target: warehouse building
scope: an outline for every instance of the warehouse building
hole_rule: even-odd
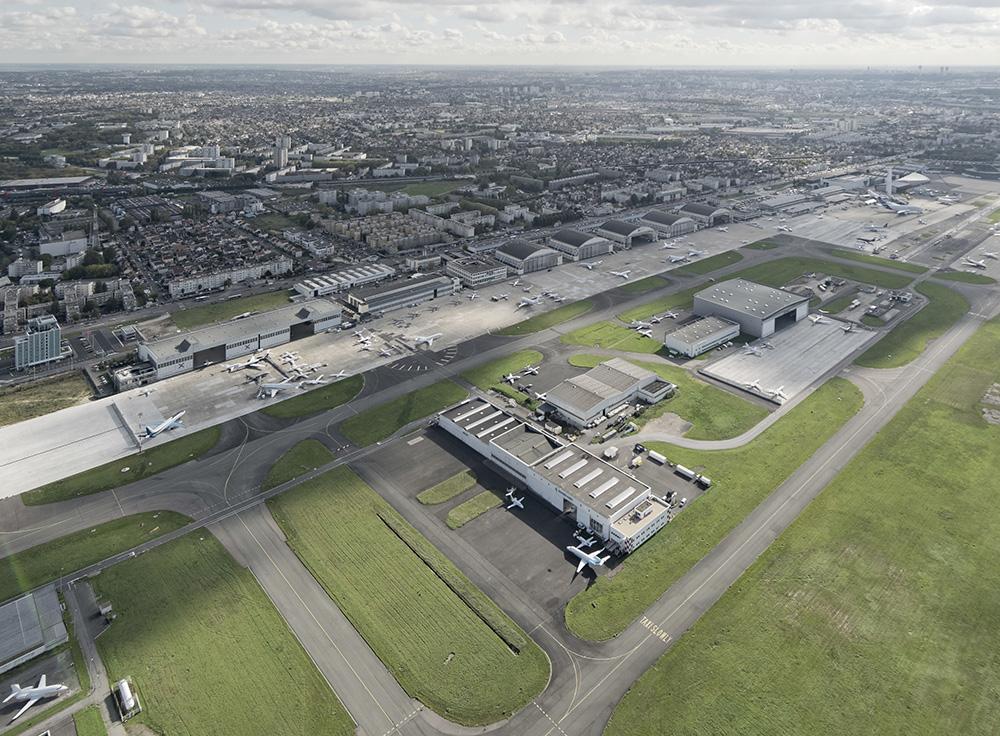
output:
[[[446,267],[446,273],[458,279],[467,288],[477,288],[504,280],[507,276],[508,269],[506,265],[492,258],[484,257],[469,256],[449,261]]]
[[[739,324],[719,317],[709,316],[698,319],[665,335],[664,344],[668,350],[693,358],[706,352],[739,336],[740,332]]]
[[[419,304],[451,293],[459,288],[458,283],[454,278],[438,274],[419,278],[393,282],[380,286],[353,291],[347,295],[346,305],[357,319],[370,315],[375,316],[396,309]]]
[[[740,279],[732,279],[709,287],[694,295],[694,313],[700,316],[711,316],[720,317],[739,324],[741,332],[757,338],[769,336],[777,330],[801,320],[808,315],[810,297]]]
[[[519,238],[509,241],[495,250],[495,258],[510,267],[510,269],[518,274],[525,274],[545,270],[562,264],[562,256],[559,252],[540,244],[530,242]]]
[[[689,203],[680,208],[679,214],[690,218],[698,224],[704,227],[712,227],[718,224],[731,222],[732,218],[732,212],[728,209],[700,203]]]
[[[635,242],[655,242],[658,238],[657,232],[648,226],[629,223],[619,220],[609,220],[600,225],[594,233],[621,245],[626,249],[630,249]]]
[[[478,453],[503,473],[550,505],[555,513],[566,516],[603,540],[610,549],[625,554],[632,552],[669,521],[668,506],[653,494],[649,486],[577,445],[567,443],[524,421],[482,398],[475,397],[447,410],[438,416],[438,425]]]
[[[51,585],[0,605],[0,674],[7,672],[63,644],[68,641],[68,633],[63,621],[61,605],[54,587]]]
[[[295,290],[301,295],[313,298],[346,291],[388,279],[396,274],[396,269],[385,265],[376,263],[354,266],[329,273],[311,276],[294,286]]]
[[[639,223],[652,228],[662,235],[669,237],[679,237],[694,232],[697,228],[697,224],[689,217],[675,213],[670,213],[659,210],[651,210],[641,217]]]
[[[572,261],[580,261],[612,253],[614,248],[612,242],[605,238],[571,229],[561,229],[551,236],[548,243],[550,247],[563,253]]]
[[[580,428],[590,426],[602,420],[613,410],[625,404],[638,400],[652,405],[673,394],[675,387],[651,372],[620,358],[614,358],[600,364],[582,375],[565,380],[546,393],[546,403],[555,409],[559,417],[568,423]]]
[[[183,335],[171,337],[148,343],[139,343],[138,358],[152,367],[156,381],[212,364],[234,359],[260,350],[275,347],[291,341],[339,327],[341,320],[341,306],[325,300],[314,300],[204,328]]]

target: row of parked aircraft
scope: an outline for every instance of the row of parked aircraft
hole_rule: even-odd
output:
[[[982,254],[985,258],[977,260],[966,256],[963,260],[963,265],[975,268],[984,269],[988,267],[986,260],[987,258],[994,260],[1000,259],[1000,254],[993,252],[985,252]]]
[[[600,556],[606,550],[602,548],[592,552],[586,551],[598,541],[594,536],[585,536],[581,531],[575,531],[574,536],[577,541],[577,545],[570,545],[565,548],[579,560],[575,572],[579,573],[587,566],[594,568],[605,565],[610,558],[611,554]],[[506,507],[509,511],[515,508],[524,509],[525,496],[518,497],[516,487],[510,486],[507,490],[505,495],[509,502]]]
[[[759,379],[754,380],[744,384],[744,388],[763,394],[775,399],[787,400],[788,396],[783,391],[784,387],[783,385],[775,388],[763,388],[760,383]]]

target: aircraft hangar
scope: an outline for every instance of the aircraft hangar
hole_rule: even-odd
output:
[[[742,333],[758,338],[766,337],[783,328],[804,319],[808,314],[810,297],[741,279],[732,279],[712,285],[694,295],[694,314],[705,317],[710,316],[719,317],[738,324]]]

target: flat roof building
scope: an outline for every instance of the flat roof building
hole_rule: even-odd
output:
[[[320,297],[375,283],[390,278],[396,274],[396,269],[379,263],[353,266],[328,273],[317,275],[312,275],[295,285],[295,290],[300,294],[307,297]]]
[[[808,314],[809,297],[742,279],[733,279],[710,286],[694,295],[694,313],[701,316],[712,316],[721,317],[740,325],[741,332],[759,338],[773,334],[776,330],[805,318]]]
[[[740,332],[739,324],[719,317],[709,316],[700,318],[665,335],[664,344],[667,349],[693,358],[739,336]]]
[[[525,274],[545,270],[562,264],[562,255],[557,251],[543,245],[517,238],[507,242],[495,250],[495,258],[519,274]]]
[[[460,280],[463,286],[470,288],[476,288],[504,280],[507,276],[508,267],[496,259],[485,257],[468,256],[449,261],[446,267],[446,273]]]
[[[51,585],[0,605],[0,673],[5,673],[55,648],[68,641],[68,633],[63,622],[61,605],[54,587]]]
[[[358,318],[368,315],[375,315],[403,307],[412,306],[452,293],[458,288],[456,280],[452,277],[436,274],[419,278],[393,282],[379,286],[351,291],[346,297],[346,305]]]
[[[0,190],[23,190],[53,188],[71,188],[80,187],[95,180],[93,176],[87,175],[83,176],[19,179],[0,181]]]
[[[554,233],[549,239],[548,245],[552,248],[566,254],[573,261],[579,261],[613,253],[613,243],[606,238],[572,229],[562,229]]]
[[[15,370],[24,370],[32,367],[49,363],[60,359],[62,355],[61,348],[61,329],[56,317],[49,315],[44,315],[29,319],[27,333],[14,337],[15,364]]]

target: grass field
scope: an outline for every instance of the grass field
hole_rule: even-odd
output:
[[[173,312],[170,318],[180,330],[188,330],[205,325],[228,320],[235,316],[249,312],[263,312],[290,305],[290,292],[286,290],[247,296],[214,303],[198,304],[179,311]]]
[[[777,244],[764,239],[749,244],[743,247],[748,249],[765,251],[775,249],[781,246]]]
[[[988,285],[995,284],[996,280],[991,277],[983,274],[959,271],[950,271],[946,272],[939,272],[933,276],[934,278],[963,283],[982,285]]]
[[[76,736],[107,736],[107,732],[99,708],[95,705],[91,705],[78,712],[73,715],[73,719],[76,732]]]
[[[578,317],[590,311],[593,307],[593,302],[587,299],[583,299],[532,317],[499,330],[496,334],[508,336],[517,336],[535,333],[558,325]]]
[[[838,314],[848,308],[857,297],[857,291],[851,290],[846,293],[831,300],[825,303],[821,306],[822,310],[830,314]]]
[[[156,732],[176,736],[243,736],[247,734],[353,734],[355,725],[250,572],[236,563],[212,534],[204,530],[186,536],[109,569],[93,580],[97,594],[112,603],[118,618],[98,640],[98,647],[112,681],[131,675],[143,702],[144,712],[135,719]]]
[[[74,572],[154,538],[183,527],[192,521],[185,516],[167,511],[143,513],[119,518],[86,530],[69,534],[50,542],[44,543],[20,552],[0,558],[0,602],[57,579],[62,575]],[[5,546],[0,541],[0,551]]]
[[[507,385],[503,381],[503,376],[510,374],[518,374],[527,366],[540,364],[544,356],[540,352],[533,350],[523,350],[502,358],[468,370],[461,374],[463,379],[480,389],[484,391]]]
[[[469,394],[458,385],[449,380],[443,380],[430,386],[416,390],[402,397],[364,411],[345,421],[340,426],[341,433],[356,446],[366,446],[386,439],[398,430],[411,422],[430,415],[466,398]]]
[[[690,307],[695,293],[706,287],[697,286],[656,299],[628,310],[618,315],[620,319],[629,322],[633,320],[642,320],[654,315],[671,310]]]
[[[457,529],[488,511],[498,507],[502,505],[501,498],[489,491],[483,491],[450,510],[446,518],[446,523],[450,529]]]
[[[684,265],[672,271],[673,273],[677,273],[689,275],[704,275],[733,264],[737,263],[743,259],[743,255],[735,250],[720,253],[698,261]]]
[[[0,389],[0,426],[5,426],[30,419],[87,402],[93,395],[89,384],[79,372],[21,386]]]
[[[510,716],[537,695],[547,682],[548,664],[543,652],[509,618],[379,496],[347,468],[339,468],[268,502],[290,545],[409,694],[445,717],[467,725],[483,725]]]
[[[729,733],[751,736],[770,734],[886,734],[990,736],[1000,722],[1000,638],[1000,565],[1000,515],[996,502],[1000,472],[1000,428],[983,422],[979,402],[990,385],[1000,380],[1000,323],[993,321],[981,329],[847,466],[796,521],[698,623],[638,681],[619,706],[605,732],[617,736]]]
[[[261,487],[262,492],[271,489],[330,462],[335,458],[324,444],[314,439],[307,439],[297,444],[278,459],[270,469]]]
[[[476,485],[477,481],[475,474],[470,470],[465,470],[418,494],[417,499],[420,503],[427,505],[434,505],[443,503],[462,494]]]
[[[333,409],[350,401],[358,395],[363,388],[364,380],[362,375],[355,375],[320,387],[268,406],[261,410],[264,414],[277,418],[289,419],[302,417]]]
[[[674,461],[703,472],[714,480],[712,489],[692,503],[669,524],[631,555],[613,578],[603,578],[571,600],[565,611],[567,625],[576,635],[586,639],[601,640],[616,636],[717,544],[861,408],[863,401],[860,391],[844,379],[833,378],[746,446],[734,450],[716,451],[696,451],[656,442],[646,444]]]
[[[268,231],[275,232],[295,227],[297,224],[295,220],[285,215],[278,213],[267,213],[269,214],[255,216],[251,222],[252,228]]]
[[[917,274],[925,273],[928,269],[924,266],[917,264],[884,258],[859,251],[840,248],[825,248],[824,251],[833,257],[899,270]]]
[[[221,434],[221,427],[214,426],[109,463],[45,485],[21,495],[22,503],[31,506],[62,501],[119,487],[159,473],[205,454],[217,444]]]
[[[684,436],[692,439],[711,440],[725,439],[737,436],[750,429],[769,415],[766,409],[707,383],[696,380],[685,370],[672,366],[657,363],[633,361],[637,365],[656,373],[679,388],[675,397],[648,408],[636,422],[641,426],[666,413],[673,413],[693,424]],[[569,362],[575,366],[590,368],[607,359],[607,356],[583,355],[573,355]]]
[[[913,316],[898,325],[856,360],[857,365],[876,368],[891,368],[907,364],[921,354],[929,341],[939,336],[969,310],[969,303],[962,295],[944,286],[927,282],[917,285],[916,290],[928,298],[930,302]]]
[[[562,336],[561,341],[566,344],[592,348],[597,348],[627,352],[646,353],[653,354],[663,349],[663,343],[654,339],[645,337],[636,331],[619,324],[609,321],[601,321],[577,329]]]
[[[991,223],[1000,223],[1000,209],[995,209],[986,219]]]
[[[635,295],[641,294],[668,286],[671,281],[658,275],[654,275],[641,279],[623,284],[617,290],[623,293]]]

